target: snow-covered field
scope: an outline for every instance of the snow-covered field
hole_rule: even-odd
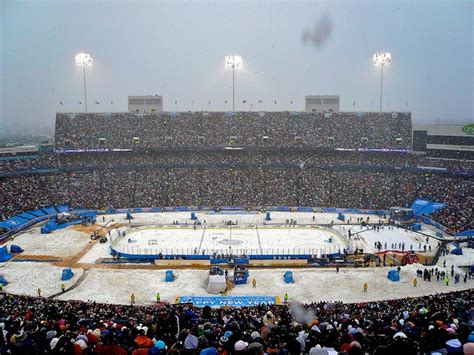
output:
[[[193,253],[195,248],[199,251],[227,251],[230,245],[234,253],[238,251],[268,253],[307,253],[318,254],[346,247],[349,227],[354,233],[363,232],[351,238],[352,247],[362,248],[367,252],[372,252],[376,249],[374,243],[380,241],[383,249],[391,249],[392,243],[405,243],[405,251],[411,247],[415,250],[423,249],[425,244],[435,252],[439,241],[420,234],[399,229],[382,229],[378,232],[357,226],[341,225],[337,219],[337,214],[290,213],[272,212],[272,220],[268,224],[263,213],[241,215],[202,213],[197,213],[199,219],[206,227],[200,226],[194,231],[189,212],[153,213],[134,214],[134,219],[130,225],[118,229],[129,233],[124,237],[117,239],[117,230],[111,230],[112,240],[119,240],[125,247],[148,248],[158,248]],[[227,295],[244,296],[260,295],[275,296],[289,293],[290,299],[306,302],[322,300],[335,300],[354,302],[422,295],[426,294],[474,287],[474,279],[455,285],[452,279],[449,286],[437,281],[425,282],[420,278],[416,289],[412,284],[417,268],[425,268],[419,264],[402,267],[401,282],[392,282],[386,277],[390,268],[341,268],[339,275],[332,269],[250,269],[250,278],[247,285],[236,286]],[[160,292],[162,299],[172,302],[179,296],[207,296],[205,289],[208,276],[208,270],[180,269],[174,270],[177,279],[172,283],[165,283],[165,270],[151,269],[128,269],[96,268],[92,265],[100,258],[109,258],[110,239],[106,244],[97,243],[73,266],[74,278],[66,283],[67,287],[77,282],[87,264],[89,272],[81,284],[76,288],[58,297],[62,299],[78,299],[114,303],[128,303],[132,291],[137,297],[137,302],[143,304],[153,303],[156,292]],[[11,261],[0,265],[0,272],[10,283],[5,287],[5,291],[18,294],[36,295],[38,286],[46,297],[60,291],[62,267],[43,262],[17,262]],[[21,246],[28,255],[46,255],[64,257],[77,255],[90,241],[89,234],[75,231],[72,227],[41,236],[39,228],[33,228],[15,237],[13,243]],[[438,268],[446,261],[446,270],[452,266],[468,266],[474,262],[474,249],[463,248],[463,256],[448,255],[439,259]],[[288,270],[293,271],[295,284],[283,283],[283,273]],[[104,217],[106,222],[113,218],[116,223],[127,222],[123,214]],[[313,225],[332,222],[336,224],[333,231]],[[281,226],[288,219],[297,219],[297,227]],[[239,224],[231,228],[223,224],[230,219]],[[423,224],[423,232],[432,235],[436,232]],[[362,284],[368,282],[369,290],[368,294],[362,293]],[[251,278],[257,279],[257,288],[251,288]],[[104,224],[103,218],[99,215],[98,224]],[[173,225],[173,221],[179,221],[179,226]],[[351,216],[353,220],[361,216]],[[456,268],[456,273],[464,273]]]
[[[73,278],[67,281],[61,281],[61,277],[63,268],[44,263],[30,262],[11,262],[0,266],[0,274],[9,282],[4,289],[7,292],[15,294],[23,294],[37,296],[37,290],[39,287],[42,291],[42,296],[48,297],[61,291],[61,284],[64,283],[67,288],[76,283],[83,273],[83,269],[72,269],[74,274]]]
[[[86,233],[77,231],[72,228],[59,229],[49,234],[41,234],[40,227],[34,227],[16,236],[13,241],[6,243],[9,249],[11,244],[19,245],[23,249],[25,254],[32,255],[47,255],[61,257],[66,257],[75,255],[83,249],[90,241],[90,236]]]
[[[334,228],[347,237],[349,229],[353,233],[360,233],[351,238],[351,245],[353,249],[356,247],[370,253],[378,250],[374,247],[376,242],[381,242],[382,246],[381,250],[392,249],[396,249],[400,250],[400,244],[404,244],[404,250],[424,251],[425,244],[427,248],[426,250],[429,254],[430,249],[429,248],[431,245],[431,252],[435,253],[438,247],[438,240],[432,238],[428,238],[421,234],[395,227],[391,230],[386,226],[378,231],[366,227],[358,226],[335,226]]]
[[[251,269],[249,282],[245,285],[240,285],[229,291],[227,295],[242,296],[265,295],[282,297],[286,292],[294,301],[307,302],[326,300],[356,302],[419,296],[433,293],[474,288],[474,279],[455,285],[452,279],[449,286],[435,279],[430,282],[426,282],[419,278],[417,288],[413,287],[412,281],[416,276],[416,269],[425,267],[419,264],[402,267],[400,282],[392,282],[387,277],[388,268],[341,269],[338,275],[334,269],[292,269],[295,283],[287,284],[283,282],[283,274],[288,269]],[[84,281],[76,288],[60,296],[59,299],[94,300],[100,302],[125,304],[129,302],[130,295],[134,292],[140,305],[153,303],[156,292],[160,292],[162,299],[173,303],[177,296],[209,296],[205,289],[208,276],[207,270],[173,270],[176,278],[172,283],[165,283],[165,270],[145,270],[131,269],[123,270],[101,269],[91,269]],[[47,296],[59,291],[61,268],[37,263],[11,263],[5,268],[0,268],[0,272],[11,282],[4,289],[11,293],[36,295],[36,290],[39,286]],[[369,293],[362,293],[362,287],[366,281],[369,286]],[[81,273],[74,269],[76,275],[68,284],[75,282]],[[253,288],[250,281],[255,277],[258,287]]]

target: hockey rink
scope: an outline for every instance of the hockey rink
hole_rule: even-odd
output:
[[[162,253],[168,255],[196,255],[229,254],[240,255],[301,254],[312,255],[342,251],[346,247],[346,243],[337,231],[322,227],[310,226],[297,226],[293,227],[275,226],[264,226],[244,227],[236,226],[214,227],[209,228],[200,226],[195,228],[190,226],[170,227],[145,226],[136,228],[132,227],[125,231],[125,236],[116,236],[112,230],[112,244],[114,249],[125,254],[146,255]]]

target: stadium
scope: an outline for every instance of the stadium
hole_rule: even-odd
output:
[[[159,304],[207,306],[252,306],[263,304],[277,306],[289,301],[306,303],[336,301],[352,303],[423,296],[439,292],[461,292],[472,289],[472,188],[471,170],[465,168],[466,161],[433,159],[412,154],[411,118],[409,113],[376,113],[206,112],[125,113],[57,113],[54,151],[23,153],[2,160],[2,213],[8,217],[2,223],[2,278],[5,282],[4,291],[15,294],[46,297],[53,300],[92,300],[103,303],[129,304],[133,293],[133,304],[154,306],[159,293]],[[437,281],[421,282],[412,287],[421,270],[432,270]],[[363,292],[363,284],[368,284],[371,292]]]
[[[0,309],[0,354],[142,355],[165,354],[204,355],[474,355],[474,125],[472,117],[472,44],[464,40],[472,37],[472,9],[463,2],[269,2],[137,1],[36,2],[8,0],[0,2]]]

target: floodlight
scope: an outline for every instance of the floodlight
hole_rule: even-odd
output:
[[[235,69],[239,69],[242,65],[242,60],[241,56],[233,55],[235,56],[226,56],[225,59],[225,66],[228,68],[232,68],[233,76],[232,75],[233,100],[232,104],[233,106],[233,111],[235,111]]]
[[[241,56],[226,56],[225,61],[227,67],[236,68],[237,68],[241,67],[242,63],[242,59]]]
[[[82,53],[78,53],[75,58],[76,65],[81,66],[91,66],[93,61],[92,57],[90,54],[81,52]]]
[[[373,61],[375,65],[377,65],[381,66],[381,75],[380,96],[380,100],[379,111],[381,112],[382,111],[382,107],[383,87],[383,69],[385,65],[391,64],[391,54],[389,53],[375,53],[373,57]]]
[[[373,57],[373,61],[375,65],[386,65],[391,63],[391,54],[389,53],[375,53]]]
[[[75,59],[76,66],[82,66],[83,70],[83,75],[84,91],[85,111],[87,114],[87,101],[86,80],[86,67],[91,66],[93,61],[91,54],[81,52],[81,53],[76,54]]]

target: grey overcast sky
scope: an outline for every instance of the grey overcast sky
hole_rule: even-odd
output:
[[[251,102],[254,110],[303,110],[305,94],[336,94],[341,96],[341,110],[346,111],[369,111],[378,109],[380,81],[380,68],[372,65],[373,52],[383,51],[392,53],[392,64],[384,69],[384,111],[412,111],[414,123],[468,122],[473,120],[473,1],[356,1],[255,1],[241,2],[219,1],[129,1],[18,1],[2,0],[0,6],[1,56],[0,127],[15,127],[31,130],[54,126],[55,111],[82,111],[83,92],[82,71],[74,63],[75,54],[80,51],[92,53],[94,65],[87,70],[87,79],[89,111],[127,111],[127,95],[157,94],[164,95],[164,110],[226,110],[225,100],[232,101],[232,73],[224,68],[224,56],[231,54],[242,55],[244,67],[236,73],[236,109],[249,111]],[[318,42],[303,39],[308,31]]]

